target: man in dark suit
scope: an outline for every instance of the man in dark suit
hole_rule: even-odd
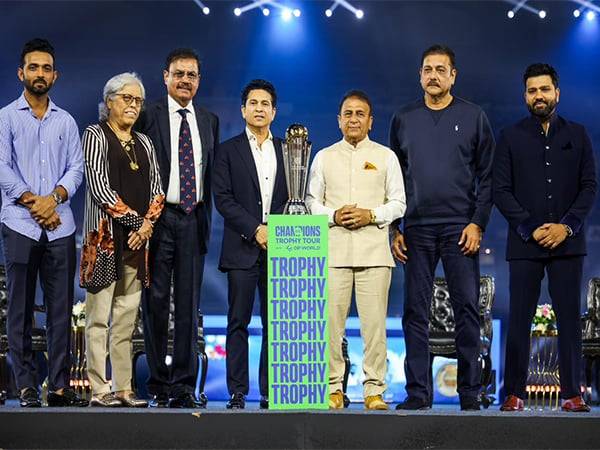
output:
[[[145,345],[150,371],[148,389],[154,396],[151,406],[183,408],[203,406],[194,396],[198,368],[197,349],[197,312],[204,265],[204,256],[207,251],[211,216],[211,171],[215,145],[218,141],[218,117],[192,102],[199,86],[200,74],[200,62],[197,54],[191,49],[176,49],[168,55],[163,73],[168,96],[148,106],[140,119],[139,129],[150,136],[154,144],[166,199],[166,206],[155,228],[150,245],[151,286],[144,297],[143,306]],[[165,364],[169,327],[169,307],[172,286],[174,306],[174,347],[170,368]]]
[[[584,220],[593,206],[597,185],[594,158],[590,140],[583,126],[556,115],[556,107],[559,100],[558,76],[554,68],[546,64],[533,64],[527,68],[524,77],[526,102],[531,115],[503,131],[497,148],[493,171],[493,192],[495,204],[509,223],[507,250],[510,279],[510,309],[505,368],[505,388],[507,396],[501,408],[504,412],[523,410],[527,378],[530,344],[530,329],[540,292],[541,282],[547,272],[549,291],[558,321],[558,346],[562,409],[568,411],[590,411],[580,394],[581,344],[582,339],[580,322],[582,266],[586,249]]]
[[[232,409],[243,409],[249,389],[248,362],[248,327],[251,317],[257,286],[260,300],[260,312],[263,329],[259,373],[261,408],[268,408],[267,311],[267,223],[269,214],[281,214],[288,198],[284,172],[281,140],[273,137],[269,127],[275,116],[277,96],[273,85],[266,80],[253,80],[243,90],[241,111],[246,124],[244,132],[220,145],[215,159],[213,185],[216,208],[224,218],[224,234],[219,269],[228,275],[228,317],[226,351],[227,383],[231,398],[226,407]]]

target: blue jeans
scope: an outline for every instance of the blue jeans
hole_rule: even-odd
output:
[[[448,287],[456,325],[456,345],[458,365],[458,392],[461,397],[473,397],[478,395],[481,387],[481,371],[478,359],[480,347],[479,300],[479,264],[478,255],[464,256],[458,243],[465,224],[441,224],[443,225],[411,226],[406,229],[404,235],[407,248],[408,261],[405,265],[405,291],[403,325],[406,347],[405,367],[407,384],[406,388],[408,395],[429,402],[433,395],[430,368],[429,335],[429,317],[433,288],[435,269],[441,258]]]

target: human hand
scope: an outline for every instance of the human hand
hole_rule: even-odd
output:
[[[130,249],[134,251],[136,251],[140,249],[145,244],[146,240],[140,235],[139,231],[130,231],[128,235],[128,239],[127,243]]]
[[[59,214],[55,212],[47,219],[39,219],[38,224],[48,231],[52,231],[56,229],[61,223],[61,220]]]
[[[391,247],[392,252],[395,258],[399,260],[399,261],[404,264],[408,261],[407,248],[405,242],[404,236],[399,230],[395,230],[393,236]]]
[[[550,223],[542,225],[547,227],[544,235],[538,240],[538,244],[546,248],[553,249],[560,245],[568,236],[568,233],[566,228],[563,224]]]
[[[480,227],[476,224],[470,223],[463,229],[458,245],[461,246],[461,249],[464,255],[469,256],[473,255],[478,252],[482,238],[482,231]]]
[[[353,230],[360,228],[367,225],[371,223],[371,213],[369,209],[359,208],[358,209],[355,204],[353,205],[346,205],[342,207],[339,211],[338,216],[338,220],[341,225],[348,229]]]
[[[257,230],[254,237],[257,243],[261,249],[265,250],[267,249],[268,231],[267,226],[262,224],[257,228]]]
[[[40,196],[34,195],[25,200],[24,199],[24,203],[29,206],[31,216],[39,223],[39,220],[47,220],[54,214],[57,203],[53,196]]]

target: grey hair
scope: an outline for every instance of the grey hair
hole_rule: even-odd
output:
[[[126,85],[133,84],[138,84],[140,88],[143,100],[145,97],[145,89],[139,76],[134,72],[126,72],[114,76],[107,81],[103,90],[103,101],[99,105],[99,117],[100,121],[106,121],[109,115],[109,111],[106,105],[106,101],[110,98],[114,97],[114,95],[120,92]]]

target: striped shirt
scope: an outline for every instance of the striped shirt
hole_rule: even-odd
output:
[[[82,138],[86,177],[86,192],[82,250],[80,268],[80,286],[86,288],[106,287],[121,277],[117,271],[118,263],[115,258],[113,227],[113,220],[132,230],[138,230],[143,224],[145,218],[153,223],[160,217],[164,204],[164,195],[154,148],[149,137],[141,133],[136,133],[150,164],[150,190],[149,207],[144,218],[126,204],[110,184],[108,156],[109,146],[108,141],[100,125],[89,125],[84,132]],[[145,251],[145,270],[146,278],[142,280],[145,287],[149,287],[149,277],[148,258],[149,244],[147,243]]]
[[[42,228],[31,216],[27,208],[18,204],[17,200],[27,191],[43,196],[49,195],[59,184],[68,192],[68,200],[57,206],[56,210],[62,222],[54,231],[46,231],[49,242],[75,233],[76,227],[69,201],[73,196],[83,179],[83,158],[78,129],[75,121],[70,114],[58,107],[50,100],[46,113],[41,120],[36,117],[22,93],[19,98],[0,110],[0,186],[2,202],[0,221],[9,228],[36,241],[41,238]]]

